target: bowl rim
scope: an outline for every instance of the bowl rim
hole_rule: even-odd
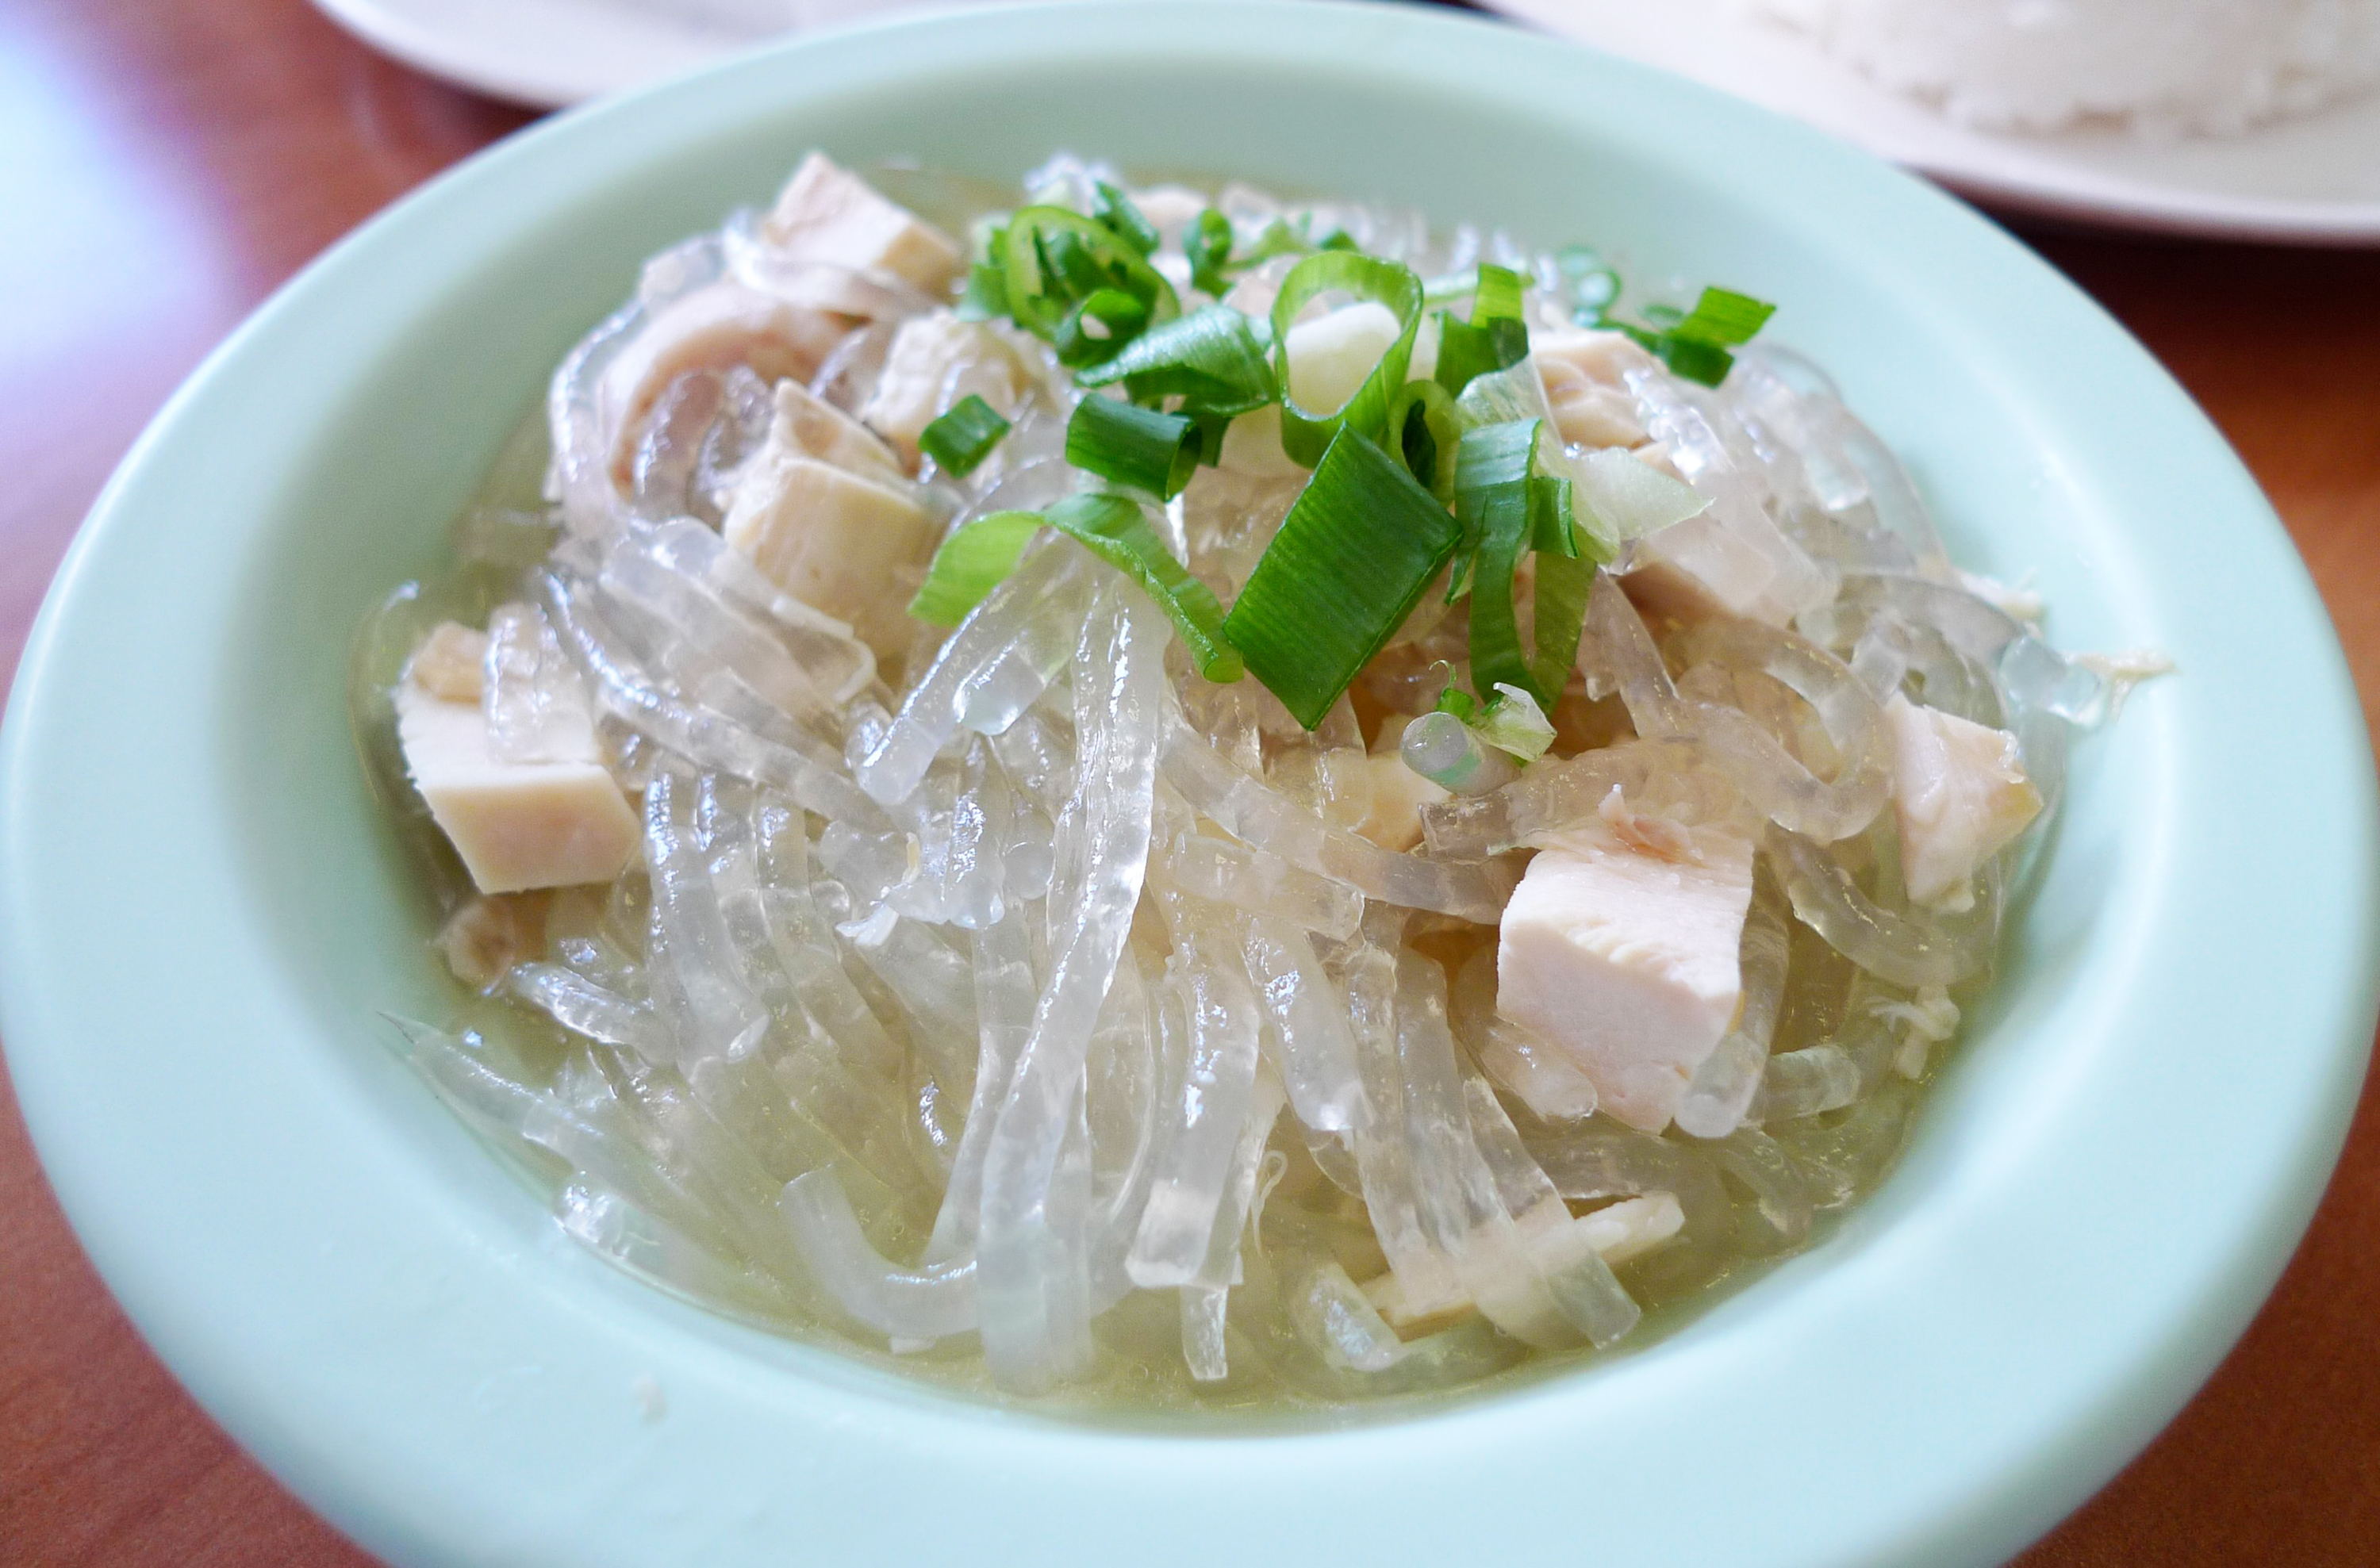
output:
[[[2220,437],[2136,343],[2047,266],[1951,199],[1817,132],[1643,67],[1475,19],[1376,6],[1225,0],[1196,7],[1026,6],[915,18],[800,39],[547,122],[464,162],[358,229],[281,289],[167,403],[96,501],[35,622],[0,734],[0,1017],[25,1118],[64,1209],[127,1313],[204,1406],[286,1484],[364,1544],[397,1561],[780,1559],[793,1538],[817,1561],[915,1548],[917,1524],[882,1504],[885,1470],[931,1478],[947,1505],[1018,1550],[1139,1542],[1151,1561],[1212,1556],[1223,1541],[1354,1558],[1556,1544],[1730,1540],[1731,1562],[1991,1561],[2021,1546],[2116,1471],[2187,1400],[2250,1320],[2301,1234],[2343,1140],[2380,1007],[2380,818],[2362,718],[2341,652],[2285,533]],[[93,990],[77,955],[128,932],[187,941],[265,983],[273,965],[235,929],[193,935],[149,909],[103,911],[87,887],[108,821],[80,800],[78,722],[103,679],[123,557],[154,537],[213,410],[292,394],[302,332],[420,235],[466,213],[487,217],[585,158],[689,152],[788,89],[836,95],[887,89],[921,68],[985,70],[1017,58],[1141,56],[1172,49],[1225,62],[1325,58],[1431,79],[1470,72],[1523,94],[1603,90],[1689,103],[1714,143],[1766,139],[1852,214],[1883,218],[1923,266],[1972,283],[1994,320],[2021,309],[2093,350],[2086,388],[2137,408],[2108,439],[2162,459],[2143,501],[2194,496],[2233,575],[2282,612],[2265,632],[2305,725],[2255,760],[2297,769],[2334,852],[2300,868],[2239,871],[2234,909],[2128,913],[2108,949],[2132,984],[2127,1029],[2190,1024],[2141,983],[2237,969],[2271,899],[2293,895],[2337,917],[2292,946],[2314,983],[2270,1002],[2271,1037],[2304,1044],[2266,1063],[2274,1120],[2240,1132],[2244,1191],[2206,1195],[2204,1230],[2093,1281],[2089,1301],[2042,1304],[2043,1344],[1999,1343],[1988,1266],[2022,1256],[2024,1215],[1951,1209],[1904,1222],[1882,1256],[1804,1283],[1792,1341],[1873,1374],[1804,1411],[1756,1343],[1789,1332],[1699,1335],[1689,1357],[1645,1358],[1401,1420],[1326,1433],[1204,1437],[1120,1432],[957,1402],[698,1314],[524,1234],[492,1252],[486,1229],[452,1242],[440,1275],[382,1321],[421,1327],[382,1347],[416,1387],[408,1404],[346,1380],[335,1334],[293,1343],[259,1333],[236,1282],[208,1273],[222,1248],[320,1272],[358,1267],[354,1253],[229,1212],[213,1232],[164,1234],[131,1140],[194,1140],[157,1119],[103,1118],[110,1067],[81,1043],[183,1027],[167,986]],[[1661,1518],[1645,1500],[1715,1493],[1679,1486],[1680,1467],[1709,1446],[1688,1415],[1716,1400],[1769,1441],[1797,1429],[1860,1475],[1791,1490],[1742,1473],[1723,1478],[1746,1517]],[[1410,1472],[1507,1495],[1529,1485],[1531,1504],[1493,1518],[1381,1505],[1318,1526],[1312,1504]],[[2218,670],[2192,689],[2144,694],[2137,722],[2157,757],[2203,762]],[[2212,762],[2208,780],[2171,781],[2143,814],[2165,831],[2208,828],[2228,775]],[[1973,1430],[1895,1425],[1891,1385],[1975,1401]],[[1880,1274],[1916,1270],[1937,1314],[1920,1324],[1876,1318]],[[423,1202],[420,1187],[384,1149],[358,1148],[355,1174],[398,1206]],[[2173,563],[2149,563],[2131,585],[2137,614],[2186,600]],[[497,1457],[568,1426],[568,1472]],[[240,892],[221,846],[198,844],[184,881]],[[640,1420],[630,1388],[650,1369],[668,1393],[665,1421]],[[238,1021],[260,1029],[292,1023],[266,986]],[[2058,1352],[2085,1319],[2128,1349]],[[486,1288],[528,1259],[544,1281],[510,1297]],[[2125,1150],[2142,1147],[2154,1106],[2121,1109]],[[2121,1213],[2161,1195],[2119,1190],[2094,1198]],[[248,1190],[284,1218],[307,1198]],[[1629,1444],[1580,1429],[1583,1416],[1624,1429]],[[1978,1365],[1944,1372],[1949,1346],[1968,1346]],[[2177,887],[2185,869],[2158,855],[2155,876]],[[290,1084],[293,1108],[327,1091]],[[525,1470],[546,1490],[523,1503]]]

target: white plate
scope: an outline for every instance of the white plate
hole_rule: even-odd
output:
[[[755,42],[767,32],[672,9],[663,0],[314,0],[320,10],[371,45],[423,71],[497,97],[539,107],[564,106],[697,66]]]
[[[1986,134],[1955,125],[1917,102],[1884,89],[1782,25],[1736,14],[1724,0],[1485,0],[1493,7],[1551,30],[1688,77],[1804,120],[1980,199],[2093,223],[2224,237],[2339,245],[2380,244],[2380,94],[2368,94],[2321,114],[2228,139],[2148,139],[2113,129],[2023,136]]]

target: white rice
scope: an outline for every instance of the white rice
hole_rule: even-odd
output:
[[[1813,34],[1826,48],[1888,88],[1935,103],[1953,121],[1988,130],[2046,131],[2113,123],[2151,134],[2235,135],[2262,123],[2312,113],[2380,83],[2380,0],[1751,0],[1756,8]]]

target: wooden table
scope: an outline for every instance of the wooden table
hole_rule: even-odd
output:
[[[0,0],[0,673],[10,669],[44,586],[84,511],[137,432],[196,362],[284,278],[353,225],[428,175],[521,125],[528,116],[439,86],[374,56],[291,0]],[[93,1275],[47,1191],[6,1087],[0,1085],[0,1560],[11,1564],[233,1565],[367,1562],[235,1449],[152,1357]],[[2022,1562],[2034,1568],[2286,1562],[2300,1567],[2380,1562],[2380,1095],[2367,1095],[2332,1188],[2289,1273],[2240,1346],[2174,1426],[2124,1475]],[[2323,253],[2021,232],[2133,329],[2213,413],[2275,501],[2320,583],[2373,710],[2380,694],[2380,253]]]

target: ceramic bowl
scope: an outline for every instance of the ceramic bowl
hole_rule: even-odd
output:
[[[2342,1140],[2374,1026],[2375,848],[2373,770],[2348,672],[2308,578],[2252,480],[2188,398],[2123,332],[2037,258],[1957,202],[1820,134],[1672,78],[1514,30],[1402,6],[1232,4],[984,10],[805,40],[540,126],[442,177],[346,239],[279,294],[172,400],[109,486],[51,594],[11,699],[0,769],[0,1012],[18,1094],[58,1195],[105,1279],[166,1362],[240,1442],[343,1530],[397,1562],[1445,1563],[1505,1560],[1824,1564],[1989,1561],[2018,1548],[2109,1477],[2187,1398],[2248,1321],[2299,1237]],[[1006,182],[1058,148],[1398,204],[1621,254],[1638,277],[1717,278],[1783,304],[1771,332],[1818,358],[1905,458],[1964,564],[2039,586],[2065,646],[2164,648],[2180,667],[2079,751],[2068,814],[2045,879],[1900,1168],[1828,1241],[1649,1347],[1510,1392],[1321,1431],[1085,1423],[966,1401],[706,1315],[585,1257],[383,1048],[377,1012],[446,1007],[422,943],[431,914],[370,812],[346,730],[341,677],[351,630],[392,584],[437,567],[445,526],[565,348],[630,290],[640,258],[766,194],[810,146],[855,162],[902,153]]]

